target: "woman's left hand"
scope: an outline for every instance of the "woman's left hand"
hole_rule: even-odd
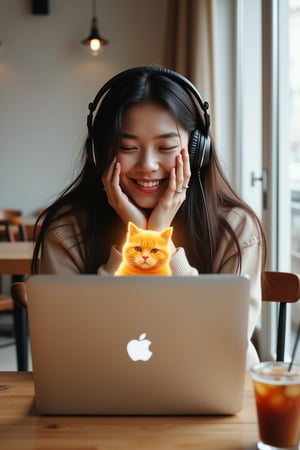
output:
[[[169,184],[167,189],[152,212],[148,220],[147,227],[149,229],[160,231],[170,226],[177,212],[185,200],[189,182],[191,174],[189,156],[187,149],[184,148],[176,158],[176,166],[170,173]]]

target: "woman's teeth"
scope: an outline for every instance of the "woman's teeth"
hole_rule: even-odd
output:
[[[143,187],[149,188],[151,187],[155,187],[159,186],[160,182],[158,180],[156,181],[151,181],[147,182],[143,181],[137,181],[137,184]]]

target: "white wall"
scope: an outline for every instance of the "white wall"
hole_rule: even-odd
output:
[[[103,83],[116,73],[132,66],[163,63],[164,38],[167,0],[96,0],[99,31],[111,42],[98,57],[92,57],[79,41],[89,35],[91,14],[91,2],[86,0],[49,0],[49,16],[35,16],[31,14],[31,1],[9,0],[0,0],[0,39],[2,43],[0,50],[0,208],[21,208],[26,215],[31,214],[44,205],[67,185],[86,136],[87,106]]]

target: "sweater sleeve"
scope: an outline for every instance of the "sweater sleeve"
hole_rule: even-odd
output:
[[[250,282],[250,304],[248,324],[248,332],[249,348],[247,356],[247,369],[258,360],[257,352],[252,344],[251,339],[260,314],[261,304],[261,274],[262,252],[262,243],[260,230],[251,217],[241,209],[235,208],[228,213],[227,220],[236,234],[241,248],[241,252],[242,260],[240,274],[249,276]],[[214,269],[216,273],[238,273],[238,259],[236,250],[228,238],[225,237],[220,244],[215,258]]]
[[[47,231],[42,247],[40,262],[40,268],[39,272],[43,274],[77,274],[84,273],[84,249],[77,237],[79,235],[79,231],[77,223],[75,220],[71,219],[57,224],[53,228]]]

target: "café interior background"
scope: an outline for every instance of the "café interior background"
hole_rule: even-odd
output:
[[[32,215],[45,206],[72,180],[78,166],[78,158],[87,133],[86,120],[89,102],[93,100],[101,85],[115,74],[130,67],[150,64],[164,65],[168,8],[172,0],[95,0],[99,31],[110,42],[96,58],[80,43],[90,32],[92,12],[92,0],[48,0],[49,12],[45,15],[32,15],[32,0],[0,0],[0,207],[21,209],[25,215]],[[201,86],[197,86],[204,97],[209,99],[213,132],[217,122],[219,132],[216,137],[223,153],[221,157],[225,170],[229,168],[235,182],[240,175],[240,185],[250,177],[238,174],[236,135],[229,124],[238,123],[235,90],[239,88],[233,72],[238,66],[233,59],[236,40],[234,26],[234,13],[239,3],[235,0],[213,0],[217,17],[217,52],[214,62],[214,72],[217,78],[218,109],[213,109],[214,101]],[[253,5],[253,11],[257,12],[255,20],[244,11],[246,25],[242,42],[247,44],[245,78],[252,84],[259,74],[261,44],[258,38],[260,1],[248,0],[242,4],[248,8]],[[260,89],[246,89],[247,93],[252,96],[244,104],[244,120],[255,117],[257,126],[261,114]],[[253,153],[255,137],[252,127],[241,127],[243,144],[250,146],[252,150],[245,153],[248,159],[245,168],[249,172],[255,159]],[[205,70],[207,61],[201,57],[200,66]],[[260,192],[260,186],[256,186],[250,189]],[[202,0],[209,5],[209,0]]]
[[[66,186],[77,166],[78,157],[86,135],[86,119],[89,104],[102,84],[116,73],[134,66],[163,63],[167,0],[95,0],[99,31],[110,42],[96,58],[80,42],[90,34],[92,11],[92,2],[88,0],[48,0],[49,13],[45,15],[33,15],[31,0],[0,0],[0,201],[1,207],[22,209],[25,215],[31,215],[50,201]]]

